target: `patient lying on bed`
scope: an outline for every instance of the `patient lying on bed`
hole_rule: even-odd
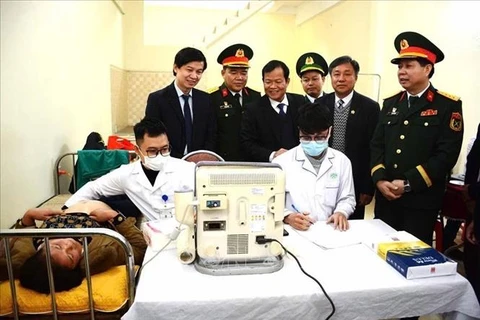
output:
[[[17,221],[14,228],[36,227],[36,221],[42,221],[40,228],[94,228],[98,227],[109,228],[122,234],[130,243],[134,252],[135,264],[141,264],[144,256],[147,245],[140,230],[135,225],[136,220],[132,217],[126,218],[102,202],[89,200],[77,203],[64,211],[45,208],[37,208],[28,210],[21,219]],[[15,278],[19,277],[22,286],[44,293],[50,293],[49,288],[46,261],[46,252],[43,238],[16,238],[10,244]],[[54,238],[49,241],[55,287],[55,291],[64,291],[80,285],[85,275],[85,269],[83,253],[83,246],[80,239],[68,238]],[[123,248],[113,239],[103,236],[95,236],[88,240],[89,258],[91,275],[105,271],[111,267],[125,264],[125,256]],[[0,257],[0,281],[8,279],[6,268],[5,257]]]

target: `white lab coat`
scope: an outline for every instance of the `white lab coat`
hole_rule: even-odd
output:
[[[154,220],[159,218],[160,210],[166,207],[173,207],[175,191],[194,190],[194,180],[195,164],[179,159],[170,157],[163,170],[159,171],[153,187],[141,167],[141,160],[123,166],[93,181],[87,183],[73,195],[65,204],[68,207],[80,201],[85,200],[97,199],[102,196],[112,196],[122,194],[126,194],[145,216],[149,220]],[[161,197],[165,195],[168,197],[166,201]]]
[[[316,221],[324,221],[335,212],[339,212],[343,214],[348,218],[353,212],[356,204],[351,164],[349,159],[342,153],[331,148],[327,148],[327,153],[317,174],[311,163],[306,156],[300,145],[274,159],[273,162],[281,165],[286,175],[286,196],[285,215],[295,212],[309,212],[311,217]]]

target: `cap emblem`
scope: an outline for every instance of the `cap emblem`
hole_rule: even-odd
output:
[[[401,50],[403,50],[409,47],[408,41],[404,39],[403,38],[400,42],[400,46]]]
[[[236,52],[235,56],[238,57],[244,57],[244,50],[242,49],[238,49]]]
[[[314,61],[312,57],[310,56],[308,56],[305,61],[305,64],[308,65],[314,64]]]

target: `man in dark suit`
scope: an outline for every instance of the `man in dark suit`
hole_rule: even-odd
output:
[[[462,102],[455,96],[436,90],[430,82],[434,69],[434,64],[444,60],[444,55],[441,50],[425,37],[415,32],[405,32],[398,35],[394,42],[399,55],[390,62],[399,66],[397,72],[399,83],[406,90],[385,99],[371,145],[371,174],[376,187],[375,217],[381,219],[395,229],[407,231],[428,244],[432,244],[433,231],[437,216],[442,204],[447,176],[457,161],[463,137]]]
[[[334,92],[321,97],[319,101],[326,104],[330,109],[334,124],[329,144],[333,148],[342,152],[351,160],[356,200],[356,209],[349,219],[364,219],[366,205],[370,203],[374,194],[374,186],[370,174],[370,142],[377,124],[380,110],[378,103],[354,90],[360,68],[358,62],[347,56],[343,56],[334,60],[329,67],[329,72]]]
[[[207,62],[205,57],[200,50],[188,47],[181,50],[176,54],[174,62],[173,73],[176,78],[172,84],[160,90],[150,94],[147,101],[146,112],[146,117],[154,117],[160,119],[166,126],[170,140],[171,148],[171,156],[179,158],[192,151],[204,149],[214,151],[215,147],[216,123],[213,110],[210,104],[210,99],[207,93],[193,88],[198,84],[207,66]]]
[[[248,78],[249,62],[253,56],[253,52],[251,48],[243,44],[235,44],[228,47],[221,52],[216,61],[224,67],[221,72],[224,82],[220,87],[213,88],[210,93],[211,104],[215,111],[217,123],[217,139],[216,152],[227,161],[240,161],[245,160],[245,155],[241,152],[240,143],[240,128],[242,118],[246,105],[258,100],[261,96],[259,92],[247,87],[246,86]]]
[[[305,93],[305,102],[313,103],[317,99],[327,94],[323,91],[323,87],[328,70],[328,65],[324,58],[319,54],[313,52],[309,52],[300,56],[296,64],[296,74],[300,77],[302,86]]]
[[[480,124],[478,125],[476,138],[467,157],[467,168],[465,176],[465,188],[468,193],[469,198],[476,201],[474,208],[473,219],[471,222],[467,222],[466,235],[466,239],[464,251],[464,262],[466,275],[473,287],[479,301],[480,303]]]
[[[257,102],[248,105],[242,121],[240,137],[242,149],[245,154],[247,159],[251,161],[264,162],[272,161],[276,157],[299,144],[298,130],[297,125],[298,108],[305,103],[303,96],[296,94],[286,93],[289,82],[289,69],[282,61],[272,60],[265,65],[262,70],[262,78],[264,85],[265,95],[260,98]]]

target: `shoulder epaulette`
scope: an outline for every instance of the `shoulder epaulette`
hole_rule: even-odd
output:
[[[454,101],[456,101],[460,100],[460,97],[454,95],[441,91],[438,90],[437,93]]]
[[[398,91],[400,92],[396,92],[395,94],[387,96],[387,97],[382,100],[386,100],[394,97],[398,95],[404,91]]]
[[[213,87],[207,90],[207,93],[211,94],[212,93],[219,90],[219,89],[218,85],[217,87]]]

